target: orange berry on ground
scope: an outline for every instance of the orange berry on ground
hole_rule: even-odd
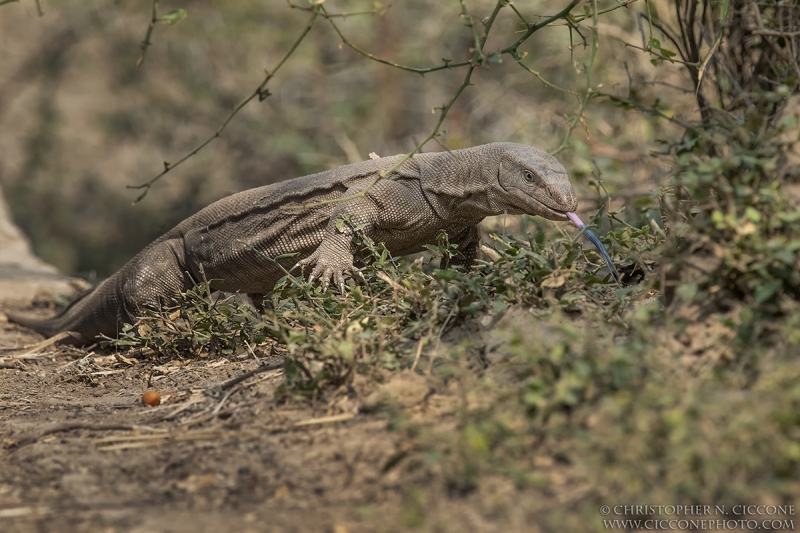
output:
[[[146,405],[153,406],[157,406],[160,404],[161,398],[160,394],[155,391],[148,391],[143,394],[141,399],[142,403]]]

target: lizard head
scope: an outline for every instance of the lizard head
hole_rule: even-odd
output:
[[[577,207],[577,198],[568,176],[567,170],[553,157],[541,150],[527,145],[509,143],[504,148],[498,171],[498,182],[502,197],[501,201],[506,205],[514,206],[508,213],[536,215],[552,220],[567,220],[566,212],[574,212]]]

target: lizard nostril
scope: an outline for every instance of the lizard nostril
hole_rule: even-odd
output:
[[[565,211],[574,211],[577,207],[577,199],[574,191],[571,186],[561,187],[548,186],[548,192],[551,199]]]

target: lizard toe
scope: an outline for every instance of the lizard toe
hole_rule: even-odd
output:
[[[363,273],[361,269],[355,268],[352,270],[354,276],[359,278],[363,283],[367,283],[367,280]]]
[[[317,263],[317,252],[314,253],[307,257],[298,261],[289,271],[292,271],[298,268],[298,267],[302,269],[307,266]],[[314,270],[316,271],[316,267]],[[313,277],[313,272],[312,275]]]
[[[323,279],[323,283],[328,277],[324,271],[324,265],[317,263],[314,267],[308,279],[309,283],[313,283],[317,279]]]
[[[345,284],[344,273],[340,270],[335,272],[334,273],[334,281],[336,285],[339,289],[340,293],[344,294]]]
[[[330,267],[326,267],[321,277],[322,282],[322,286],[323,292],[327,290],[334,275],[334,270]]]
[[[318,250],[299,262],[297,264],[301,266],[314,264],[314,266],[309,277],[309,283],[318,280],[321,282],[323,291],[328,289],[331,282],[343,292],[344,283],[346,274],[354,272],[353,257],[349,252],[343,251],[335,246],[327,246],[323,243]]]

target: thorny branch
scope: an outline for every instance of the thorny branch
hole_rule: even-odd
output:
[[[586,92],[576,115],[571,122],[568,130],[561,144],[557,149],[549,154],[554,155],[566,148],[574,130],[583,119],[583,115],[589,100],[595,94],[592,80],[594,63],[598,47],[599,34],[597,30],[598,20],[597,21],[598,13],[597,0],[592,0],[593,14],[592,20],[594,29],[591,46],[590,56],[587,64],[585,65],[587,86]]]
[[[35,2],[37,10],[37,12],[40,17],[44,16],[44,12],[41,6],[40,0],[36,0]],[[0,0],[0,6],[11,3],[18,3],[22,0]]]
[[[461,16],[471,30],[475,46],[472,57],[468,60],[458,61],[445,60],[443,64],[422,68],[407,66],[373,55],[358,46],[346,37],[334,19],[357,15],[382,15],[387,10],[376,9],[345,13],[330,13],[320,2],[310,6],[299,6],[287,0],[289,8],[311,12],[310,19],[298,38],[276,67],[264,79],[254,91],[233,108],[220,127],[208,138],[175,163],[164,162],[164,170],[148,181],[128,188],[144,190],[133,203],[138,203],[146,196],[153,184],[173,169],[187,160],[220,136],[232,119],[244,106],[257,97],[261,102],[270,95],[266,85],[309,33],[318,17],[326,19],[345,45],[364,57],[391,67],[423,75],[432,72],[463,67],[468,68],[462,82],[448,102],[439,108],[439,117],[432,131],[392,167],[381,173],[376,179],[375,183],[397,169],[427,144],[439,136],[443,122],[459,97],[470,84],[472,75],[476,67],[485,65],[491,60],[497,61],[502,55],[511,55],[520,66],[548,86],[578,96],[575,92],[557,86],[544,79],[539,73],[520,62],[527,55],[518,53],[519,47],[538,31],[562,19],[572,28],[582,20],[592,17],[596,29],[598,15],[624,7],[637,0],[627,0],[607,9],[599,10],[596,0],[592,2],[592,12],[572,18],[570,12],[582,0],[572,0],[554,15],[546,17],[536,23],[528,23],[513,3],[508,0],[498,0],[489,17],[483,22],[484,30],[482,34],[478,31],[478,25],[469,13],[465,0],[460,0]],[[526,28],[521,36],[511,44],[490,54],[485,53],[484,48],[495,20],[503,7],[510,7],[523,22]],[[586,66],[589,85],[577,115],[573,120],[566,138],[557,151],[565,147],[573,130],[580,121],[592,92],[591,83],[591,71],[597,48],[597,34],[595,30],[590,61]],[[157,19],[157,8],[158,0],[154,0],[151,24],[142,46],[142,61],[154,23]],[[338,199],[306,206],[311,207],[344,200]],[[356,195],[362,196],[368,193],[374,183]]]
[[[153,3],[151,13],[151,20],[149,21],[145,36],[141,44],[141,53],[135,65],[139,67],[143,64],[147,50],[152,43],[151,39],[152,33],[158,20],[158,6],[159,0],[153,0]]]
[[[294,52],[312,29],[320,12],[321,4],[314,8],[304,29],[287,52],[272,71],[267,71],[266,76],[254,91],[235,106],[214,134],[198,145],[191,151],[175,163],[164,162],[164,170],[156,176],[143,184],[126,187],[132,189],[145,189],[133,203],[137,203],[145,197],[154,183],[173,169],[195,155],[203,148],[214,140],[220,137],[222,132],[233,118],[244,106],[257,97],[261,102],[271,94],[266,87],[268,83]]]
[[[467,72],[461,84],[457,89],[452,97],[441,109],[438,121],[431,132],[416,145],[414,149],[403,156],[399,161],[389,168],[379,173],[371,184],[354,195],[318,202],[303,204],[303,208],[311,208],[353,199],[363,197],[382,179],[388,176],[422,149],[428,142],[436,138],[440,133],[441,127],[447,115],[464,90],[470,85],[471,77],[476,67],[482,64],[485,58],[483,48],[487,39],[492,26],[501,8],[508,4],[508,0],[498,0],[492,14],[486,22],[484,34],[481,38],[475,32],[476,46],[473,56],[467,63],[468,67]],[[566,16],[580,0],[573,0],[570,4],[556,15],[548,18],[543,21],[528,28],[524,37],[500,52],[513,54],[516,59],[518,46],[534,33],[554,21]],[[471,21],[471,19],[465,4],[461,0],[462,16]],[[344,39],[341,33],[337,30],[340,35]]]

